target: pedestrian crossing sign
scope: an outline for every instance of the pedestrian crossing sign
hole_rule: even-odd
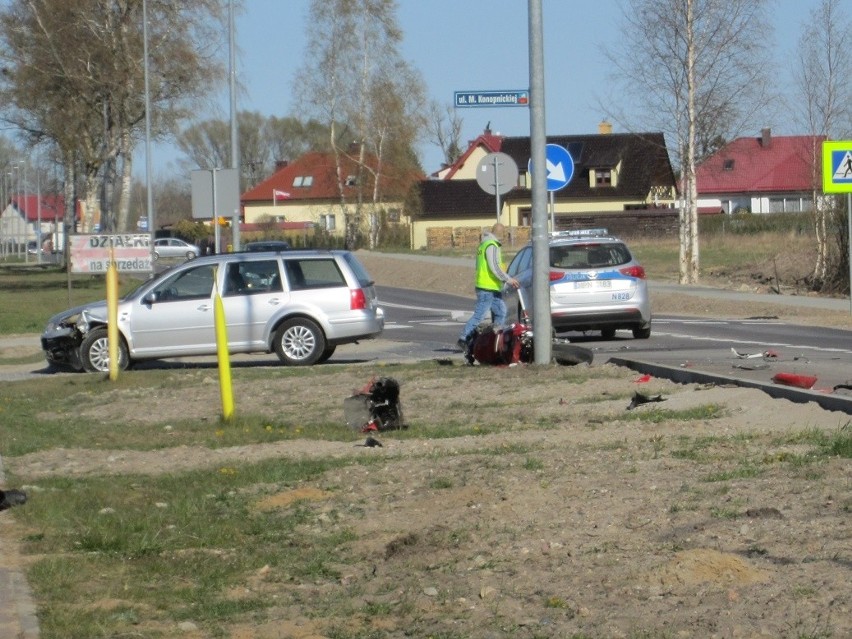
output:
[[[852,193],[852,141],[825,141],[822,147],[823,193]]]

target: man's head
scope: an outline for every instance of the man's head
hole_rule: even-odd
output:
[[[504,232],[505,228],[503,224],[498,222],[493,225],[491,232],[496,236],[501,236]]]

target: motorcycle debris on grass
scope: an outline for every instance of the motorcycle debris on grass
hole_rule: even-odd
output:
[[[407,428],[405,422],[399,397],[400,393],[400,385],[395,379],[387,377],[373,379],[362,388],[349,397],[344,399],[344,416],[346,424],[355,431],[364,433],[403,429]]]

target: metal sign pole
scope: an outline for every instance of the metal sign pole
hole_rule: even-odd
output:
[[[847,206],[848,228],[847,241],[849,269],[850,304],[850,314],[852,314],[852,192],[847,192]]]
[[[496,202],[496,222],[499,223],[501,214],[500,193],[499,166],[498,157],[495,153],[494,160],[495,190]]]
[[[550,198],[550,229],[551,233],[556,232],[555,225],[555,192],[551,190],[549,194]]]
[[[212,177],[212,205],[213,213],[214,235],[214,252],[217,254],[221,253],[220,246],[220,231],[217,201],[216,176],[217,169],[211,169]]]

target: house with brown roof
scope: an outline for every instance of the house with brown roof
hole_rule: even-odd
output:
[[[347,219],[363,226],[368,223],[369,214],[380,210],[384,211],[391,222],[400,222],[405,195],[411,183],[421,176],[402,175],[393,166],[381,165],[375,156],[367,156],[363,167],[350,155],[341,155],[341,167],[339,178],[334,154],[322,152],[308,152],[291,163],[284,163],[269,177],[241,195],[241,203],[245,224],[287,223],[289,229],[296,225],[307,227],[317,226],[336,235],[344,235]]]
[[[559,145],[568,151],[574,164],[573,177],[563,189],[551,192],[548,213],[557,229],[570,225],[593,226],[600,217],[611,219],[636,211],[667,211],[671,218],[676,197],[676,182],[662,133],[613,133],[610,125],[602,123],[598,134],[547,136],[547,143]],[[529,172],[531,145],[529,137],[504,137],[486,128],[483,134],[469,143],[468,148],[456,162],[442,169],[419,185],[422,210],[412,221],[412,248],[435,246],[437,236],[447,237],[447,229],[485,228],[499,221],[514,235],[527,236],[531,221],[531,176]],[[497,196],[486,193],[476,181],[476,169],[487,155],[496,152],[508,154],[518,167],[517,183],[501,197],[498,210]]]
[[[714,209],[725,213],[748,212],[758,214],[785,212],[799,212],[812,210],[814,198],[821,190],[821,148],[826,136],[772,136],[770,128],[764,128],[759,137],[745,137],[737,138],[696,166],[696,182],[699,200],[699,210]]]

